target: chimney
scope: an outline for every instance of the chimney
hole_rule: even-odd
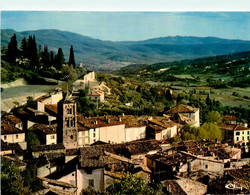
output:
[[[122,114],[123,118],[125,115],[123,112]]]
[[[98,123],[97,119],[94,123],[94,124],[98,124]]]
[[[107,119],[107,122],[110,123],[110,119]]]
[[[121,122],[122,121],[120,116],[119,118],[119,122]]]

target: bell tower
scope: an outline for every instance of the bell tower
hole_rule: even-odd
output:
[[[57,123],[58,121],[57,130],[57,135],[58,143],[63,143],[66,149],[75,148],[77,148],[78,144],[78,139],[77,120],[77,114],[76,103],[66,97],[67,98],[63,98],[58,104],[58,110]]]

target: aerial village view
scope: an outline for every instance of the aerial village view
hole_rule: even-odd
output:
[[[90,12],[36,11],[1,11],[1,194],[67,195],[118,194],[169,194],[173,195],[228,194],[250,194],[250,188],[250,125],[250,15],[246,12]]]

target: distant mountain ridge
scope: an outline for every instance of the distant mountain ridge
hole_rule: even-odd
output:
[[[43,47],[43,45],[48,45],[49,50],[52,50],[56,52],[60,46],[63,50],[66,61],[68,58],[70,45],[73,45],[75,54],[75,58],[77,62],[83,62],[86,67],[96,70],[111,70],[118,69],[127,65],[136,63],[151,64],[161,62],[167,62],[176,60],[200,58],[201,57],[229,54],[237,52],[246,51],[250,51],[250,41],[224,39],[213,37],[192,37],[178,36],[162,37],[139,41],[122,41],[116,42],[108,41],[104,41],[75,33],[51,29],[18,32],[12,29],[3,29],[1,32],[1,46],[7,46],[11,36],[16,32],[17,40],[20,43],[23,37],[27,37],[30,35],[35,35],[37,43]]]

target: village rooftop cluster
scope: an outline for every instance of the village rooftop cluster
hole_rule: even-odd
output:
[[[174,194],[203,194],[207,193],[207,186],[200,180],[205,177],[214,178],[227,175],[228,183],[226,187],[229,191],[233,189],[237,192],[249,192],[250,183],[249,178],[249,158],[245,158],[244,154],[249,154],[250,127],[238,124],[235,116],[224,116],[225,121],[218,126],[223,130],[225,139],[232,141],[227,143],[205,140],[198,142],[192,140],[188,141],[174,142],[174,138],[178,135],[185,124],[195,127],[200,127],[199,108],[180,104],[170,109],[162,116],[143,116],[137,117],[130,115],[85,117],[77,113],[77,106],[74,100],[74,94],[80,89],[90,85],[95,79],[95,72],[90,72],[84,76],[83,80],[74,83],[74,91],[70,96],[68,93],[64,94],[60,91],[34,100],[29,98],[26,104],[3,116],[1,120],[1,157],[10,161],[19,159],[19,169],[24,170],[27,165],[25,161],[27,156],[38,162],[37,177],[43,181],[43,193],[52,192],[58,194],[80,194],[82,189],[92,186],[96,191],[103,192],[116,179],[121,179],[123,173],[127,171],[140,177],[152,184],[161,184],[166,192]],[[105,101],[105,93],[100,89],[90,89],[87,97],[99,105]],[[39,139],[41,145],[27,147],[26,136],[28,132],[34,133]]]

